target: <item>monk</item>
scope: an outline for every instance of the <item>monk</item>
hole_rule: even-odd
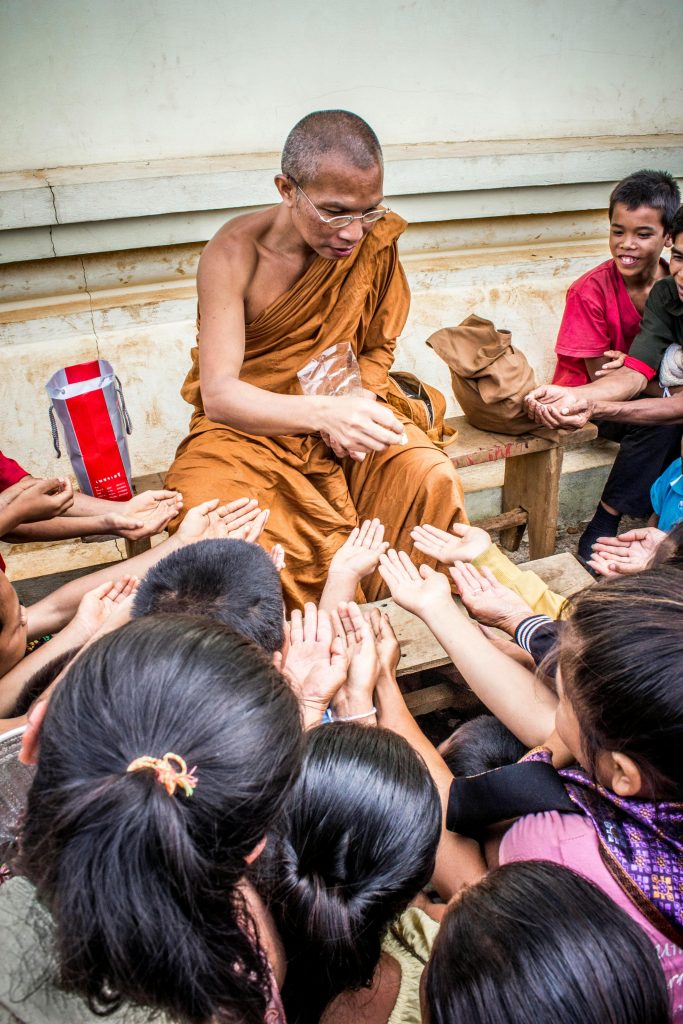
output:
[[[453,521],[466,522],[462,485],[448,458],[416,426],[393,411],[386,400],[395,342],[404,327],[409,307],[409,288],[397,255],[397,241],[406,223],[383,205],[383,161],[379,143],[372,129],[360,118],[346,111],[321,111],[304,116],[287,138],[275,184],[282,202],[273,208],[237,217],[222,227],[205,247],[198,268],[198,340],[181,394],[194,408],[188,435],[178,449],[165,483],[183,494],[185,509],[209,498],[255,497],[270,513],[264,534],[265,547],[281,543],[287,553],[282,585],[289,609],[319,598],[331,558],[360,519],[380,517],[391,546],[411,551],[410,530],[424,521],[447,529]],[[363,391],[338,397],[303,394],[297,374],[311,360],[336,343],[347,343],[357,356]],[[364,599],[374,601],[387,593],[377,573],[365,581]]]

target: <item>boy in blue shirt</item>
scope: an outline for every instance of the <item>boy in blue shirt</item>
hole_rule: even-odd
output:
[[[683,519],[683,465],[681,457],[672,463],[651,487],[650,498],[655,515],[650,519],[650,525],[656,526],[661,530],[667,532],[675,525]]]

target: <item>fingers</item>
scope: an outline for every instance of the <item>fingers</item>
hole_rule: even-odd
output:
[[[420,575],[418,570],[410,558],[405,552],[398,552],[398,558],[405,572],[412,581],[420,581]]]
[[[376,641],[380,640],[382,636],[382,615],[377,607],[370,610],[370,625]]]
[[[242,539],[253,544],[257,541],[263,530],[270,514],[270,510],[266,509],[258,513],[255,519],[245,527],[242,528]],[[229,532],[232,534],[232,530]]]
[[[292,646],[303,643],[304,637],[304,628],[302,612],[298,609],[294,609],[291,614],[290,620],[289,635],[290,643]]]
[[[315,640],[329,647],[331,644],[334,636],[334,632],[331,618],[329,614],[323,610],[318,610],[314,604],[312,606],[316,612],[316,623]]]
[[[280,572],[285,566],[286,562],[284,549],[282,545],[276,543],[270,552],[270,557],[277,571]]]
[[[355,546],[357,542],[360,535],[360,527],[354,527],[349,536],[345,542],[345,546],[349,546],[350,547]]]
[[[220,499],[218,498],[214,498],[206,501],[195,506],[188,511],[188,516],[194,513],[194,514],[203,516],[214,510],[218,507]]]
[[[219,506],[216,511],[219,516],[232,531],[250,522],[259,514],[258,501],[255,499],[238,499],[237,502],[232,502]]]

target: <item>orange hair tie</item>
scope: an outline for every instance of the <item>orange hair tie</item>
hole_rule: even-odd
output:
[[[155,772],[156,779],[166,790],[170,796],[174,795],[176,788],[180,787],[188,797],[192,796],[194,790],[198,783],[196,776],[196,766],[188,771],[186,762],[183,758],[169,751],[161,758],[156,758],[149,756],[138,757],[128,765],[127,772],[134,772],[150,769]]]

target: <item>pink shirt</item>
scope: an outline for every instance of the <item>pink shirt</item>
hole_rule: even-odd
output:
[[[640,327],[642,317],[634,305],[614,261],[610,259],[586,273],[571,285],[567,293],[565,308],[555,347],[558,357],[552,383],[566,386],[576,386],[588,383],[589,378],[583,359],[602,356],[606,350],[611,349],[627,353]]]
[[[632,902],[606,867],[600,854],[597,834],[590,821],[581,814],[561,814],[555,811],[526,815],[517,821],[505,834],[500,846],[499,859],[501,864],[517,861],[543,859],[563,865],[576,871],[597,885],[641,926],[654,943],[666,978],[676,1024],[683,1024],[683,948],[673,943],[658,931]]]

